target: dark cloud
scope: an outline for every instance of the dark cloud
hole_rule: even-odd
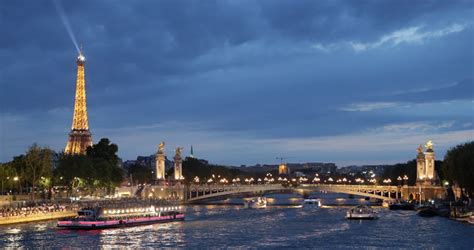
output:
[[[112,1],[61,1],[79,43],[83,44],[86,57],[86,78],[91,127],[103,131],[108,128],[137,127],[171,122],[187,124],[204,124],[203,130],[227,133],[242,133],[257,139],[327,136],[359,133],[391,124],[424,121],[432,123],[455,120],[459,126],[470,123],[469,117],[458,115],[433,115],[428,117],[412,112],[347,111],[349,107],[374,103],[402,103],[406,105],[473,100],[473,32],[472,21],[473,7],[471,1],[202,1],[156,1],[120,2]],[[0,58],[0,113],[9,118],[3,128],[13,126],[12,116],[24,117],[24,123],[14,131],[16,140],[31,143],[31,138],[19,136],[23,130],[46,129],[50,135],[67,131],[70,125],[74,94],[76,52],[52,2],[44,1],[6,1],[0,7]],[[383,38],[412,27],[419,27],[417,35],[428,32],[433,35],[423,40],[388,43],[361,51],[354,51],[353,44],[375,44]],[[54,139],[37,136],[35,140],[61,145],[65,138],[59,137]],[[455,24],[463,29],[440,35],[439,31]],[[3,131],[2,148],[9,144]],[[10,157],[17,151],[9,151],[2,159]],[[55,122],[55,132],[47,125]]]

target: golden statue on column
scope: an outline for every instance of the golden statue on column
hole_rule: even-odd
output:
[[[181,155],[183,147],[178,147],[177,146],[176,151],[174,158],[174,179],[178,181],[181,180],[185,179],[184,178],[182,174],[182,159]]]
[[[165,180],[165,147],[165,143],[163,142],[162,141],[159,145],[157,154],[156,155],[156,179],[159,181]]]

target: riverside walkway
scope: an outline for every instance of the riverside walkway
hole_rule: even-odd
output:
[[[0,225],[38,221],[56,219],[68,217],[75,216],[77,211],[78,206],[70,204],[48,203],[43,203],[37,205],[17,207],[8,207],[0,208]]]
[[[50,212],[26,215],[17,215],[5,217],[0,217],[0,225],[4,225],[20,223],[34,222],[37,221],[49,220],[65,218],[74,216],[78,213],[77,212],[72,210],[67,210],[65,211]]]

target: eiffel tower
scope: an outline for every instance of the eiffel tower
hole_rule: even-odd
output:
[[[77,59],[77,72],[76,89],[75,98],[74,113],[73,118],[72,127],[65,150],[65,154],[85,154],[87,147],[92,146],[92,138],[89,129],[87,111],[86,100],[85,77],[84,69],[85,63],[85,58],[81,51]]]

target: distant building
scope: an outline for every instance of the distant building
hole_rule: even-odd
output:
[[[302,177],[306,176],[303,172],[299,171],[295,171],[294,174],[296,177]]]
[[[195,158],[193,150],[193,146],[191,145],[190,153],[189,157],[191,158]]]
[[[280,175],[285,174],[289,175],[290,174],[290,170],[286,163],[281,163],[278,168],[278,172]]]

